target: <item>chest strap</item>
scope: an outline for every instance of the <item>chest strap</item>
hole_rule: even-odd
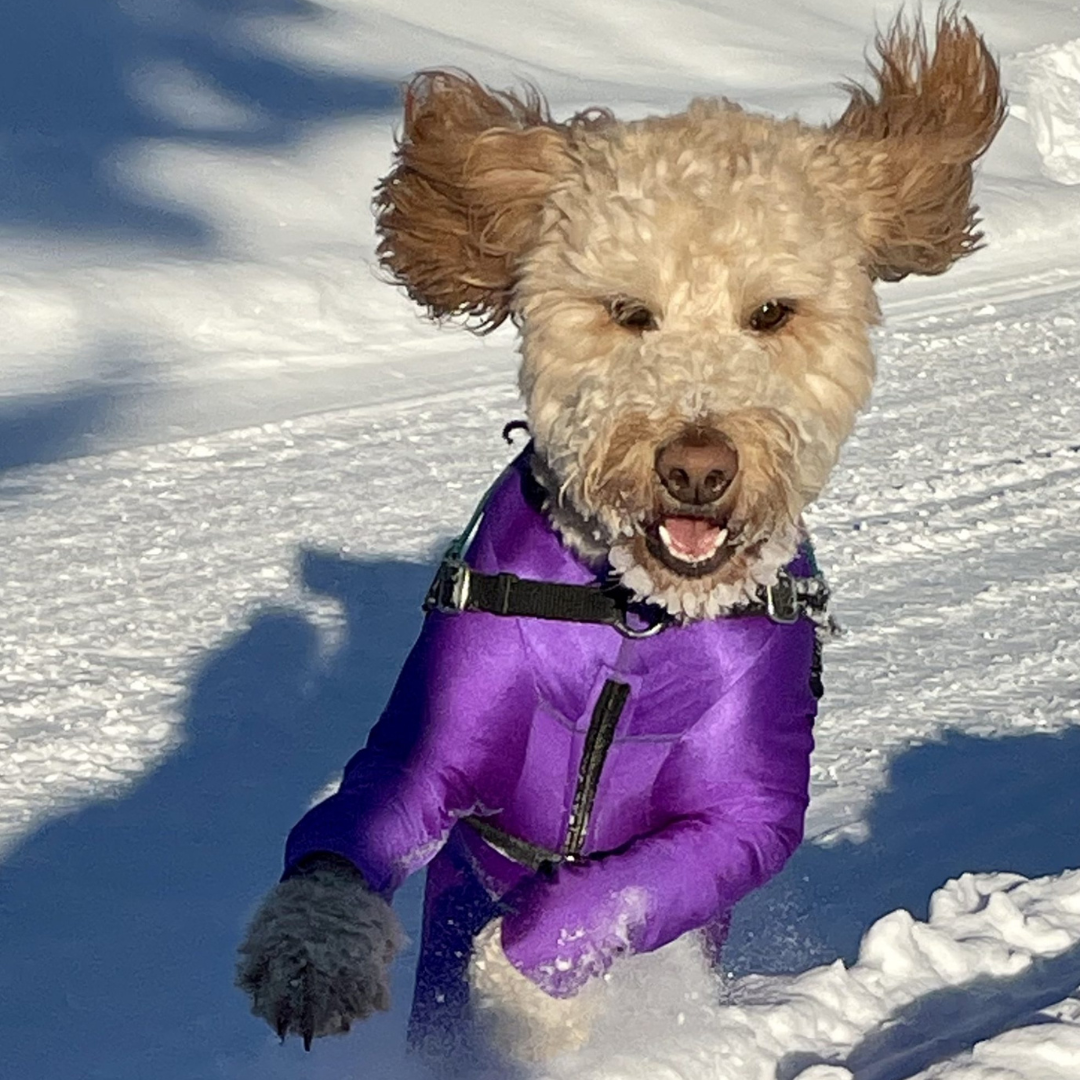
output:
[[[674,619],[658,606],[634,603],[631,592],[621,586],[581,585],[525,579],[509,573],[489,575],[475,571],[461,559],[448,555],[441,564],[424,602],[424,610],[450,612],[474,611],[506,616],[529,617],[550,620],[609,625],[630,639],[650,637],[674,624]]]
[[[503,478],[515,468],[511,462],[483,496],[462,533],[449,545],[423,603],[424,612],[474,612],[611,626],[627,639],[651,638],[681,621],[658,605],[637,601],[629,590],[617,583],[573,584],[526,579],[510,573],[486,574],[470,568],[465,557],[484,517],[489,500]],[[818,567],[809,541],[804,548],[812,570],[811,577],[794,577],[781,569],[776,584],[760,588],[757,600],[730,610],[729,616],[766,615],[775,623],[792,624],[805,614],[825,634],[833,627],[828,615],[829,587]]]
[[[581,585],[525,579],[509,573],[485,574],[473,569],[453,550],[442,561],[423,604],[425,611],[457,612],[472,611],[508,616],[608,625],[627,638],[649,638],[679,622],[659,606],[635,601],[630,591],[619,585]],[[805,614],[819,625],[827,619],[829,588],[820,572],[806,578],[794,577],[782,570],[775,585],[759,589],[759,600],[731,610],[731,616],[766,615],[775,623],[792,624]]]

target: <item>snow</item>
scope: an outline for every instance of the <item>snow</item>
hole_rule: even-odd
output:
[[[587,1075],[595,1078],[737,1076],[745,1080],[836,1080],[921,1075],[920,1065],[980,1037],[990,1015],[999,1023],[1020,1013],[1051,1021],[1054,1014],[1042,1010],[1046,998],[1072,988],[1076,975],[1077,935],[1080,931],[1080,871],[1032,881],[1015,874],[963,875],[933,894],[928,921],[920,922],[901,909],[879,919],[866,934],[854,964],[839,961],[787,978],[748,976],[732,986],[724,1003],[711,1004],[701,968],[687,951],[673,946],[661,981],[631,985],[619,1002],[620,1016],[598,1031],[592,1047],[541,1072],[551,1080]],[[1063,1022],[1063,1042],[1050,1038],[1044,1027],[1042,1054],[1049,1066],[1075,1043],[1076,1031]],[[1010,1032],[977,1047],[975,1054],[993,1061],[996,1042],[1016,1037]],[[1056,1007],[1066,1019],[1080,1002],[1074,999]],[[1075,1077],[1078,1058],[1071,1059],[1072,1072],[1059,1075]]]
[[[517,412],[512,338],[427,326],[375,270],[368,197],[392,147],[397,79],[425,65],[460,65],[501,86],[530,77],[547,91],[557,114],[602,101],[626,116],[679,107],[694,93],[721,93],[760,108],[824,119],[842,104],[836,80],[857,74],[870,28],[890,17],[892,4],[783,0],[751,8],[726,0],[535,0],[531,3],[362,0],[56,0],[0,13],[0,536],[7,570],[0,583],[0,1032],[7,1074],[26,1080],[258,1080],[422,1075],[402,1052],[410,957],[398,967],[395,1010],[306,1055],[260,1028],[230,984],[233,950],[245,919],[275,874],[286,829],[362,740],[415,633],[433,559],[509,453],[497,433]],[[1002,58],[1011,116],[980,171],[979,192],[989,247],[943,278],[884,286],[880,387],[811,523],[847,635],[829,648],[807,841],[780,877],[737,912],[721,1004],[692,956],[673,948],[662,971],[629,979],[620,1008],[583,1051],[522,1076],[600,1080],[1077,1080],[1080,1076],[1080,571],[1080,129],[1080,13],[1067,0],[966,5]],[[398,903],[415,937],[420,883],[410,882]]]
[[[1045,176],[1062,184],[1080,184],[1080,160],[1075,152],[1080,141],[1080,38],[1060,45],[1049,45],[1017,56],[1011,66],[1018,87],[1025,91],[1028,102],[1024,116],[1030,124]]]

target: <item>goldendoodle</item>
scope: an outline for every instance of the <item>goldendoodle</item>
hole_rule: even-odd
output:
[[[538,95],[493,92],[461,73],[427,72],[411,81],[394,166],[375,196],[383,266],[432,317],[469,316],[481,330],[511,318],[521,333],[521,384],[532,442],[496,483],[434,582],[424,628],[369,743],[349,764],[339,791],[305,815],[288,840],[285,875],[256,914],[241,950],[239,982],[274,1029],[312,1040],[388,1006],[387,969],[402,939],[388,900],[407,874],[429,868],[413,1027],[415,1039],[446,1048],[469,1028],[518,1058],[542,1057],[581,1042],[624,955],[649,953],[691,932],[716,947],[734,903],[778,871],[802,838],[817,687],[815,661],[826,596],[800,517],[825,484],[875,377],[868,331],[879,317],[873,282],[941,272],[978,245],[971,168],[999,129],[1005,110],[996,64],[970,23],[951,9],[939,17],[932,47],[921,24],[900,19],[880,38],[872,88],[852,86],[846,111],[826,127],[751,113],[726,100],[696,100],[681,114],[622,123],[600,108],[555,123]]]

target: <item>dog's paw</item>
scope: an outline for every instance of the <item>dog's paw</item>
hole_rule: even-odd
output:
[[[470,1004],[475,1021],[492,1046],[513,1059],[524,1062],[539,1062],[581,1047],[587,1041],[599,1009],[604,980],[595,978],[571,998],[553,998],[513,967],[503,951],[501,940],[501,918],[489,923],[476,938],[469,968]]]
[[[347,1032],[352,1022],[390,1008],[388,966],[405,940],[399,922],[387,903],[367,888],[361,876],[350,867],[322,866],[305,874],[282,881],[268,895],[254,917],[239,951],[236,984],[251,996],[253,1013],[265,1019],[283,1040],[289,1032],[301,1036],[307,1049],[314,1037]]]

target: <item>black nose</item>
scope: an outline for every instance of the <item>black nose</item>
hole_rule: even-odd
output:
[[[709,429],[693,428],[663,445],[656,453],[655,469],[665,489],[675,498],[686,505],[705,506],[718,500],[734,479],[738,468],[738,454],[721,433]]]

